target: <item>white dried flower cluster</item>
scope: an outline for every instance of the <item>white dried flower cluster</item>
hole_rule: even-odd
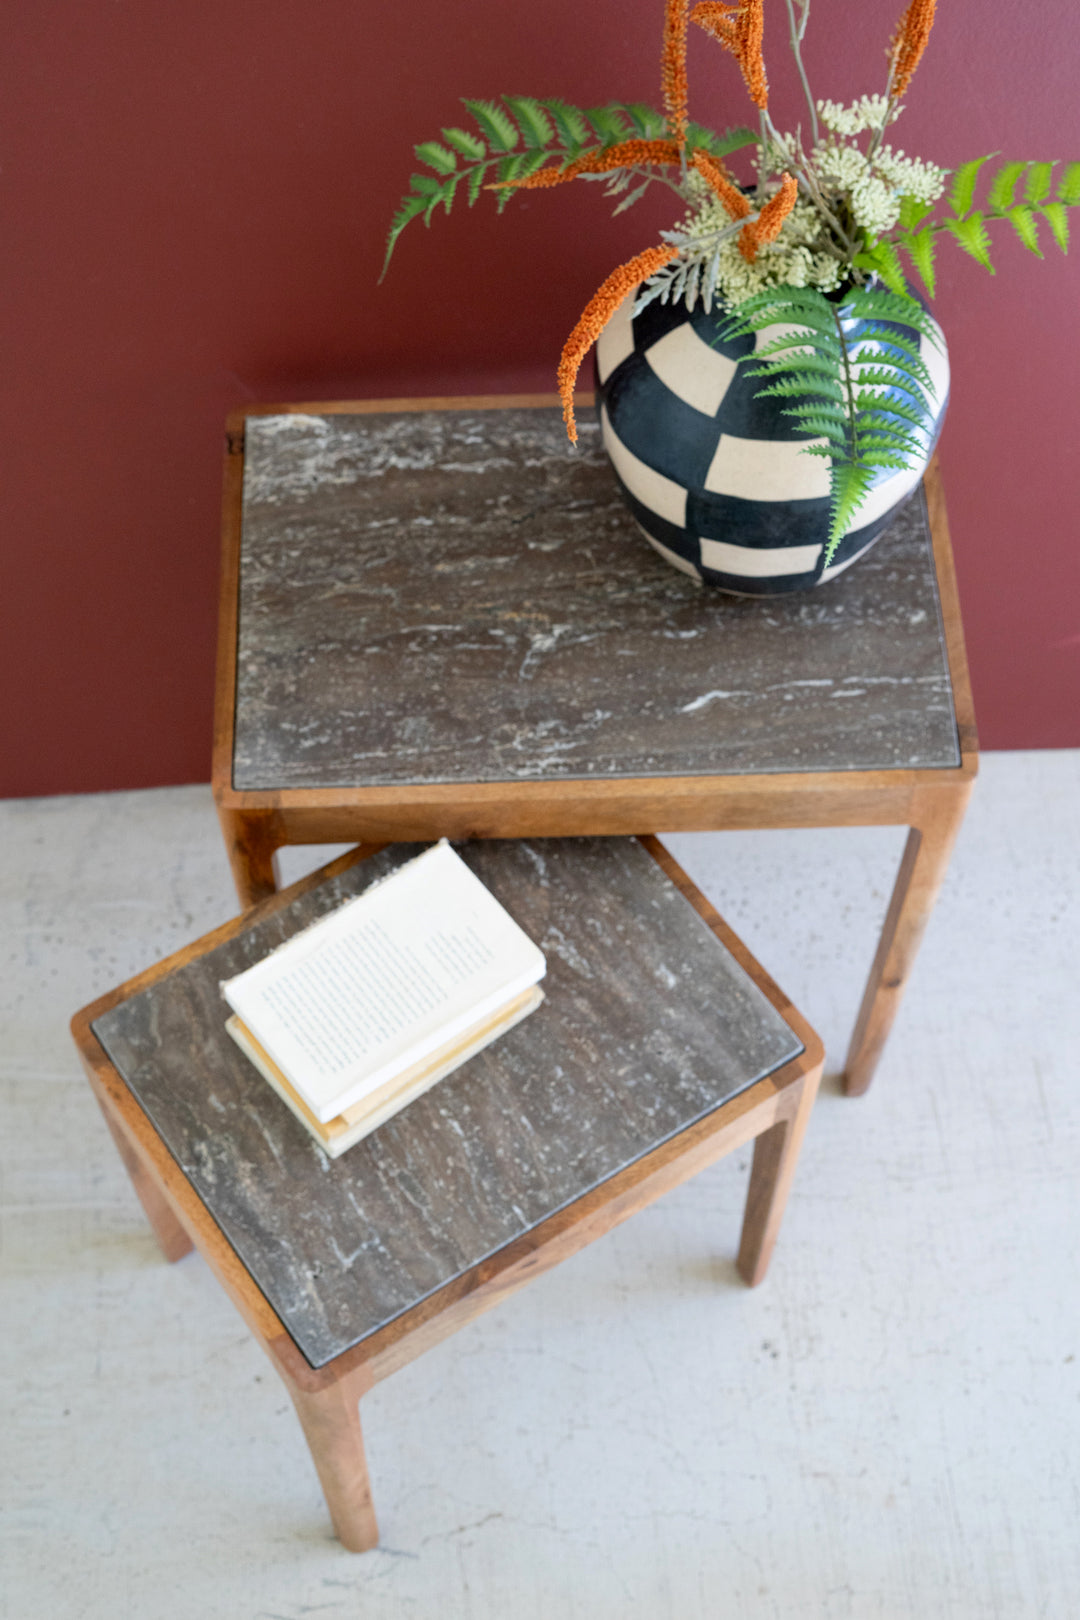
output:
[[[737,233],[721,243],[716,254],[717,266],[716,289],[732,307],[763,290],[784,284],[829,292],[839,285],[843,266],[834,255],[820,250],[821,219],[813,204],[799,199],[784,223],[776,242],[760,246],[752,264],[740,252]],[[730,228],[733,222],[711,189],[681,226],[678,235],[683,244],[682,257],[703,257],[718,233]]]
[[[931,204],[937,201],[945,188],[946,172],[935,164],[913,157],[906,157],[902,148],[894,153],[890,147],[882,145],[875,157],[874,162],[875,170],[891,183],[898,192],[915,197],[918,201]]]
[[[855,145],[833,139],[818,146],[812,156],[813,167],[827,189],[848,196],[854,222],[860,229],[878,236],[892,229],[898,223],[902,195],[913,195],[919,202],[932,203],[941,195],[945,181],[944,171],[934,165],[882,146],[872,160]]]
[[[817,101],[817,109],[822,121],[828,129],[843,136],[852,137],[868,130],[878,130],[884,127],[888,113],[889,101],[885,95],[868,95],[861,98],[847,107],[829,100]],[[902,108],[897,106],[892,113],[892,120],[899,116]]]

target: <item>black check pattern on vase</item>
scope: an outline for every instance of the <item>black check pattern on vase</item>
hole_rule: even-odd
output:
[[[722,314],[653,300],[636,318],[631,314],[637,291],[628,294],[597,343],[597,403],[603,439],[624,498],[644,536],[673,565],[712,586],[745,595],[769,595],[804,589],[835,577],[875,541],[919,483],[940,431],[948,401],[948,356],[911,328],[897,329],[918,344],[933,381],[939,408],[917,467],[879,475],[827,568],[823,560],[829,525],[829,461],[801,453],[807,439],[782,412],[783,400],[753,397],[760,386],[737,361],[767,341],[770,334],[721,341]]]

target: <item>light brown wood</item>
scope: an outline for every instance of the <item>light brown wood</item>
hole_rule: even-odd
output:
[[[973,784],[969,780],[962,791],[928,787],[921,790],[913,807],[912,821],[879,943],[871,969],[845,1064],[845,1089],[848,1095],[861,1095],[867,1091],[899,1007],[924,933],[946,873]]]
[[[318,1391],[302,1389],[286,1375],[284,1379],[313,1458],[336,1535],[347,1551],[360,1553],[377,1547],[379,1536],[362,1437],[358,1400],[371,1384],[357,1371]]]
[[[112,1138],[164,1256],[168,1262],[174,1263],[192,1251],[193,1243],[151,1172],[146,1166],[100,1091],[95,1087],[95,1095]]]
[[[897,1013],[925,930],[944,879],[974,784],[978,763],[978,741],[940,468],[935,457],[925,479],[932,540],[934,546],[946,644],[962,758],[959,772],[924,771],[913,785],[906,814],[902,819],[909,832],[844,1066],[844,1086],[847,1096],[866,1094]]]
[[[737,1263],[740,1274],[750,1287],[759,1285],[766,1275],[791,1187],[798,1158],[821,1076],[821,1065],[806,1076],[799,1090],[794,1110],[756,1138],[742,1234]]]
[[[665,1142],[321,1368],[309,1366],[95,1037],[92,1024],[103,1012],[251,925],[252,915],[235,918],[76,1014],[71,1026],[87,1074],[163,1248],[176,1258],[180,1240],[199,1249],[283,1379],[303,1426],[339,1539],[352,1551],[374,1547],[377,1535],[358,1412],[360,1395],[378,1381],[726,1153],[764,1135],[778,1144],[755,1158],[740,1251],[740,1266],[749,1281],[759,1282],[767,1266],[824,1058],[820,1040],[656,839],[647,838],[644,845],[791,1026],[805,1048],[796,1058]],[[259,905],[256,915],[273,910],[372,852],[355,850]]]
[[[274,812],[254,814],[231,810],[219,804],[218,811],[230,864],[241,905],[247,909],[277,892],[281,885],[275,851],[289,841]]]

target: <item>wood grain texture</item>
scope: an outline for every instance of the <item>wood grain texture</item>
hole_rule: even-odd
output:
[[[920,944],[945,876],[973,786],[973,779],[959,787],[921,789],[913,809],[912,822],[845,1063],[844,1080],[847,1095],[863,1095],[868,1088],[899,1008]]]
[[[94,1090],[108,1129],[165,1259],[173,1264],[192,1251],[193,1242],[171,1206],[161,1187],[123,1128],[116,1114],[100,1091]]]
[[[872,553],[828,588],[803,596],[747,602],[700,589],[653,556],[622,506],[595,432],[586,423],[581,454],[567,452],[557,410],[532,408],[249,417],[246,428],[232,788],[247,792],[777,773],[956,767],[960,762],[925,509],[919,494]],[[235,531],[235,477],[225,521]]]
[[[642,848],[635,841],[599,839],[465,845],[464,858],[548,955],[547,1003],[525,1023],[332,1165],[227,1037],[219,983],[415,852],[399,846],[352,865],[285,906],[268,906],[230,938],[94,1019],[95,1034],[259,1287],[313,1365],[322,1365],[686,1127],[797,1054],[801,1042]]]
[[[359,1400],[371,1383],[359,1371],[318,1390],[303,1389],[286,1376],[285,1381],[311,1453],[338,1539],[347,1550],[360,1553],[377,1547],[379,1536],[360,1423]]]

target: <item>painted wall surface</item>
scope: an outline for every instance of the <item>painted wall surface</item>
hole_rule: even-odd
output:
[[[376,285],[387,222],[409,179],[412,146],[456,118],[458,96],[536,92],[591,105],[613,98],[657,100],[661,0],[538,0],[534,5],[326,0],[305,8],[275,0],[148,5],[139,0],[17,0],[6,14],[0,147],[3,228],[2,517],[0,795],[81,791],[206,779],[209,767],[222,427],[225,411],[241,402],[549,388],[564,336],[598,282],[673,218],[661,195],[614,221],[590,185],[520,199],[498,220],[490,201],[406,233],[387,282]],[[955,394],[942,448],[982,736],[991,748],[1080,744],[1077,510],[1080,493],[1080,249],[1067,261],[1051,245],[1041,265],[1002,237],[994,279],[956,252],[944,251],[938,311],[952,343]],[[979,0],[945,0],[895,144],[949,164],[991,150],[1022,157],[1080,157],[1080,108],[1075,92],[1080,34],[1073,0],[1048,0],[1025,12]],[[882,86],[885,48],[903,0],[814,0],[807,57],[818,95],[842,99]],[[740,123],[748,108],[734,65],[703,35],[691,44],[692,109],[703,122]],[[800,111],[784,55],[783,5],[768,0],[767,50],[778,122],[794,123]]]

